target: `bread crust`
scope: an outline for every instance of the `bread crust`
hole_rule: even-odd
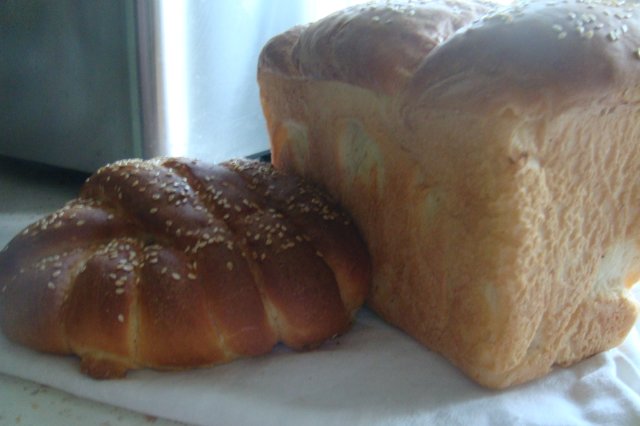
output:
[[[640,16],[636,3],[588,2],[529,2],[500,7],[480,2],[435,1],[401,5],[383,3],[347,9],[306,27],[295,28],[268,43],[261,56],[258,73],[262,103],[270,133],[274,165],[318,181],[351,212],[368,245],[373,260],[373,286],[368,302],[381,316],[440,353],[482,385],[502,389],[546,374],[556,365],[569,365],[620,343],[635,321],[638,309],[628,289],[638,280],[640,268],[640,185],[634,175],[640,166],[640,106]]]
[[[105,166],[87,180],[79,196],[60,210],[27,227],[0,252],[0,326],[9,339],[41,351],[80,356],[82,371],[96,378],[120,377],[135,368],[182,369],[226,362],[236,358],[267,353],[280,341],[297,350],[312,348],[347,330],[369,287],[370,263],[363,241],[346,213],[320,190],[298,178],[274,171],[270,165],[239,159],[217,165],[177,158],[147,160],[127,160]]]

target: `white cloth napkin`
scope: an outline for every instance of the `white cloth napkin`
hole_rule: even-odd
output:
[[[441,357],[429,351],[398,330],[384,323],[374,314],[364,308],[349,333],[311,352],[295,353],[279,346],[268,356],[241,360],[217,367],[179,372],[134,371],[124,380],[96,381],[81,375],[77,358],[43,355],[13,344],[0,336],[0,372],[39,382],[79,396],[157,416],[200,425],[425,425],[640,425],[640,322],[621,346],[590,358],[568,369],[558,369],[543,379],[504,391],[490,391],[473,383]]]

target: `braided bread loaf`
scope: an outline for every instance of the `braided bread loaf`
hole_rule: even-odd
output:
[[[107,165],[87,180],[79,197],[58,211],[27,227],[0,252],[0,325],[8,338],[37,350],[61,354],[76,353],[81,359],[82,371],[96,378],[120,377],[134,368],[179,369],[225,362],[238,357],[268,353],[279,340],[294,349],[310,348],[347,329],[356,310],[363,302],[371,274],[367,251],[350,219],[320,191],[297,178],[276,172],[267,164],[237,159],[220,165],[171,158],[145,161],[129,160]]]

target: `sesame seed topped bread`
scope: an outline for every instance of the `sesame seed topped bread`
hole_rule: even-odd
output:
[[[279,340],[294,349],[309,349],[347,330],[368,289],[370,276],[369,257],[357,231],[347,215],[321,191],[297,177],[276,172],[269,164],[237,159],[219,165],[169,158],[149,160],[127,160],[105,166],[87,180],[78,199],[28,227],[0,251],[0,326],[9,339],[41,351],[81,356],[82,371],[96,378],[121,377],[131,368],[179,369],[221,363],[235,358],[268,353]]]
[[[636,320],[637,308],[629,289],[640,277],[640,11],[636,2],[574,0],[517,2],[505,7],[478,1],[436,0],[421,2],[377,2],[345,9],[307,26],[296,27],[272,39],[261,52],[258,74],[262,103],[270,133],[274,166],[315,180],[348,209],[362,233],[372,257],[373,282],[368,303],[382,317],[441,354],[482,385],[500,389],[545,375],[556,365],[566,366],[621,343]]]

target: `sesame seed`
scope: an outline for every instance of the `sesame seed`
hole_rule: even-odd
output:
[[[226,264],[227,269],[230,271],[232,271],[234,266],[232,262],[230,261],[229,260]]]
[[[85,224],[86,223],[85,220],[78,220],[76,223],[77,226],[81,226]]]
[[[594,34],[593,30],[589,30],[582,34],[583,39],[584,38],[589,39],[593,38]]]
[[[196,279],[196,275],[194,273],[190,273],[186,276],[191,280],[195,280]]]
[[[125,289],[123,288],[116,288],[115,293],[116,295],[120,295],[124,293],[125,291]]]
[[[179,280],[181,279],[181,275],[175,272],[174,271],[171,275],[174,280]]]
[[[161,196],[159,195],[161,194],[156,194],[158,193],[152,195],[152,197],[153,200],[159,200]]]
[[[607,38],[611,41],[617,41],[619,38],[618,32],[616,30],[612,30],[614,31],[610,31],[607,35]]]
[[[568,33],[564,31],[559,33],[557,38],[559,39],[563,39],[566,38],[567,34]]]
[[[122,323],[124,322],[124,318],[123,314],[119,314],[117,318],[118,321]]]
[[[60,276],[62,272],[61,270],[57,270],[52,273],[52,277],[55,277],[53,278]]]
[[[152,214],[156,214],[158,212],[158,208],[154,208],[156,207],[152,208],[148,211]]]
[[[640,59],[640,47],[636,49],[634,53],[636,58],[636,59]]]
[[[50,289],[55,289],[56,287],[54,283],[50,281],[49,283],[48,281],[47,287]]]

